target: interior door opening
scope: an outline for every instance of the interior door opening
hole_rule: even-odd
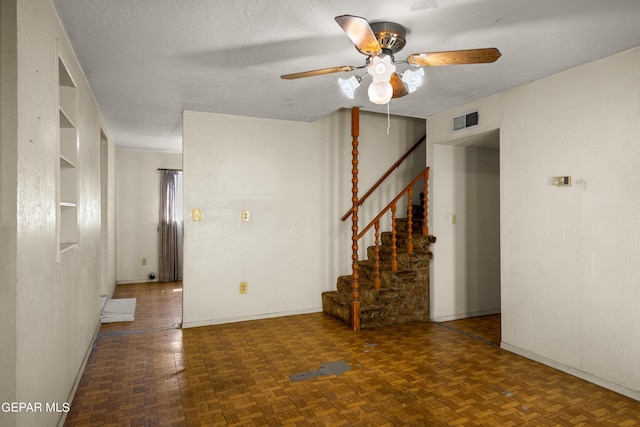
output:
[[[499,314],[501,310],[500,255],[500,160],[499,130],[469,136],[433,146],[432,170],[433,174],[433,227],[437,240],[433,262],[433,275],[432,316],[435,321],[442,322]],[[495,325],[500,326],[500,318]]]

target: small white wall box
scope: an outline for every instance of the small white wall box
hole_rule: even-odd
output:
[[[572,181],[571,176],[562,176],[558,177],[554,177],[554,185],[560,187],[567,186],[571,186]]]

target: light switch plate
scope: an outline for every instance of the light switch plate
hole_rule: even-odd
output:
[[[554,185],[559,187],[566,186],[570,186],[572,185],[572,181],[571,176],[561,176],[559,177],[554,177]]]
[[[200,221],[201,219],[201,211],[199,208],[196,208],[192,209],[192,220],[195,221]]]

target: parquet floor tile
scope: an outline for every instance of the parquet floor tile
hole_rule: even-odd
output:
[[[182,281],[163,283],[155,282],[147,283],[122,284],[117,286],[112,298],[136,298],[136,307],[135,320],[131,322],[121,322],[102,324],[100,330],[100,334],[105,334],[137,331],[155,329],[180,328],[182,320]]]
[[[142,315],[136,319],[137,324],[103,324],[64,425],[71,426],[431,426],[640,426],[640,402],[628,398],[501,349],[492,343],[499,342],[499,317],[487,316],[475,324],[469,319],[442,324],[418,323],[354,333],[337,320],[320,313],[187,329],[174,329],[172,325],[179,324],[180,310],[177,285],[172,288],[136,286],[117,291],[119,295],[136,296]],[[327,375],[293,382],[289,375],[318,370],[322,363],[345,361],[352,369],[339,375]]]
[[[500,314],[481,316],[450,321],[441,323],[441,325],[456,330],[460,332],[499,346],[501,339],[501,318]]]

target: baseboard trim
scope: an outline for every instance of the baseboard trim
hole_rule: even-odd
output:
[[[73,400],[83,374],[87,363],[95,344],[100,328],[101,324],[100,317],[98,317],[98,321],[94,330],[93,336],[86,351],[78,372],[75,379],[70,392],[66,401],[71,405],[73,404]],[[57,425],[59,427],[63,427],[68,413],[64,412],[63,411]]]
[[[117,285],[122,284],[129,284],[148,283],[152,283],[160,281],[157,279],[152,280],[146,279],[140,279],[138,280],[120,280],[116,282]]]
[[[501,348],[527,358],[551,367],[597,385],[615,392],[635,400],[640,401],[640,391],[634,390],[624,386],[586,372],[580,370],[559,362],[507,343],[501,342]]]
[[[443,322],[481,316],[497,314],[501,313],[501,308],[495,308],[493,309],[483,310],[471,312],[464,313],[460,313],[451,315],[435,317],[432,320],[435,322]]]
[[[247,321],[290,316],[322,312],[322,307],[315,308],[271,313],[236,317],[217,319],[211,319],[202,321],[188,322],[184,321],[182,326],[184,329],[198,327],[215,325],[220,324],[233,323]]]

